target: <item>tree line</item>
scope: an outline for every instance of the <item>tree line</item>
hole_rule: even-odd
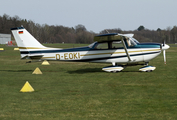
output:
[[[157,30],[150,30],[141,25],[136,30],[132,31],[124,31],[119,28],[113,29],[107,29],[103,30],[99,33],[95,33],[86,29],[85,26],[80,24],[75,26],[71,28],[60,25],[51,25],[43,24],[41,25],[31,20],[21,19],[21,18],[17,16],[11,17],[9,15],[5,14],[2,16],[0,16],[0,33],[8,34],[12,34],[11,33],[10,29],[16,27],[20,27],[22,24],[39,42],[44,43],[92,43],[93,41],[94,36],[99,34],[114,33],[122,33],[120,34],[132,33],[134,34],[134,38],[141,42],[157,42],[162,43],[163,39],[164,40],[168,43],[177,43],[177,26],[172,27],[174,28],[169,27],[163,30],[162,31],[159,27]],[[14,39],[13,37],[12,35],[12,39]]]

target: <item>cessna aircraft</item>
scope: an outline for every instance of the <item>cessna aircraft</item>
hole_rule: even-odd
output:
[[[126,34],[112,33],[100,35],[95,36],[94,39],[95,42],[86,47],[72,48],[68,49],[54,48],[46,47],[41,44],[23,27],[16,27],[18,28],[13,28],[11,29],[14,37],[19,48],[21,55],[21,59],[28,59],[40,61],[47,60],[65,61],[86,62],[96,62],[100,63],[104,62],[106,63],[110,63],[113,65],[106,67],[102,68],[103,71],[110,72],[116,72],[121,71],[127,66],[139,65],[143,65],[144,66],[138,70],[140,71],[144,71],[149,72],[155,70],[156,67],[148,65],[149,61],[155,58],[156,57],[163,51],[165,65],[166,63],[166,59],[165,52],[169,47],[169,45],[165,44],[165,41],[163,44],[155,43],[140,43],[134,38],[133,37],[134,34]]]

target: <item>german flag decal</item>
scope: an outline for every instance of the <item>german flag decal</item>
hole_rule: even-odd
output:
[[[19,34],[23,34],[23,31],[19,31]]]

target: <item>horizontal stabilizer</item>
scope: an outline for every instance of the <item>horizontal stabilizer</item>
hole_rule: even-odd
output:
[[[40,59],[45,55],[40,54],[38,55],[34,54],[36,55],[27,55],[20,58],[22,59]]]

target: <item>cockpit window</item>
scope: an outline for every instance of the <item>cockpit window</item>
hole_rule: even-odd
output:
[[[131,40],[132,40],[136,43],[138,44],[139,43],[135,38],[131,38]]]
[[[124,47],[122,41],[107,41],[103,42],[95,42],[89,45],[88,47],[95,49],[124,49]],[[131,48],[135,46],[139,43],[136,39],[129,37],[125,37],[124,42],[128,48],[130,47]]]
[[[130,47],[137,45],[137,41],[139,43],[136,39],[132,38],[129,38],[127,41],[127,45]]]
[[[104,43],[100,43],[94,48],[97,49],[108,49],[108,43],[106,42]]]
[[[122,41],[113,41],[112,44],[112,48],[114,49],[123,48],[123,46]]]
[[[112,42],[108,42],[96,43],[95,47],[93,46],[95,49],[123,49],[123,45],[121,41],[110,41]]]

